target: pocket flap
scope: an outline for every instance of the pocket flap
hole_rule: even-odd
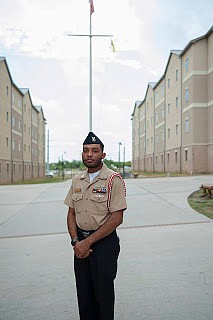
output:
[[[83,197],[83,195],[81,194],[73,194],[72,197],[73,202],[74,201],[78,201],[82,199]]]
[[[103,202],[107,201],[107,195],[105,194],[92,194],[90,198],[92,200],[96,202]]]

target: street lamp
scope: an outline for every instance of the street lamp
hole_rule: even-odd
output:
[[[120,172],[120,147],[122,144],[123,143],[119,142],[119,151],[118,156],[119,170],[119,174]]]
[[[64,172],[64,165],[63,154],[62,155],[62,179],[64,180],[65,175]],[[65,152],[64,152],[65,155],[67,153]]]

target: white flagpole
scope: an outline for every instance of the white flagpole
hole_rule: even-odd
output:
[[[90,8],[90,12],[89,10],[90,16],[90,33],[88,34],[68,34],[68,36],[86,37],[89,37],[90,41],[90,47],[89,52],[90,50],[90,56],[89,61],[90,59],[89,66],[90,64],[89,69],[89,130],[92,131],[92,90],[93,92],[92,87],[92,37],[113,37],[113,35],[112,35],[92,34],[92,15],[94,12],[94,8],[93,1],[91,1],[89,0]]]
[[[90,32],[89,36],[90,40],[90,63],[89,80],[89,131],[92,131],[92,17],[91,6],[90,8]]]

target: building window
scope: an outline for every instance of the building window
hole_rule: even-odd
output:
[[[189,90],[187,87],[185,90],[185,102],[188,103],[189,99]]]
[[[185,63],[185,72],[187,73],[189,69],[189,58],[186,58]]]
[[[161,164],[163,164],[164,158],[162,153],[161,156]]]
[[[158,156],[156,154],[156,165],[158,161]]]
[[[155,96],[156,103],[158,100],[158,91],[156,91]]]
[[[6,137],[6,145],[8,148],[9,144],[9,139],[10,138]]]
[[[18,149],[20,152],[21,150],[21,142],[19,142]]]
[[[6,119],[7,123],[9,119],[9,114],[10,113],[6,112]]]
[[[170,87],[170,77],[168,80],[168,90]]]
[[[158,143],[159,138],[157,133],[156,135],[156,143]]]
[[[170,161],[169,157],[169,153],[167,153],[167,162],[169,165],[169,159]]]
[[[24,104],[24,112],[26,112],[26,104]]]
[[[20,169],[22,169],[22,165],[20,164],[19,163],[19,168],[20,174],[22,170]]]
[[[176,135],[178,135],[178,124],[176,124]]]
[[[178,159],[178,155],[176,150],[175,152],[175,163],[177,163]]]
[[[13,172],[15,175],[16,167],[15,162],[13,165]]]
[[[149,123],[147,119],[147,129],[149,124]]]
[[[21,121],[19,119],[18,124],[18,128],[21,129]]]
[[[24,152],[26,152],[26,144],[24,144]]]
[[[151,126],[153,123],[153,117],[151,117]]]
[[[9,88],[10,87],[6,86],[6,91],[7,97],[9,94]]]
[[[168,139],[170,139],[170,128],[168,128]]]
[[[151,144],[153,144],[153,135],[151,138]]]
[[[176,69],[176,81],[178,81],[178,69]]]
[[[185,120],[185,132],[188,133],[189,131],[189,121],[187,117]]]
[[[0,174],[1,172],[1,161],[0,163]]]
[[[168,103],[167,110],[168,115],[170,112],[170,103]]]
[[[147,111],[149,107],[148,101],[146,105],[147,105]]]
[[[26,124],[24,124],[24,132],[26,132]]]
[[[12,101],[14,104],[15,98],[15,93],[12,93]]]
[[[162,85],[162,97],[164,97],[164,85]]]
[[[15,119],[13,115],[12,118],[12,126],[15,126]]]
[[[162,107],[161,112],[162,119],[164,119],[164,107],[163,109]]]
[[[189,150],[185,149],[185,161],[188,161],[188,151]]]
[[[149,139],[147,139],[147,147],[149,144]]]
[[[13,140],[12,143],[12,148],[14,151],[15,147],[15,140]]]
[[[158,112],[156,112],[156,123],[158,123]]]
[[[176,97],[176,108],[178,108],[178,97]]]
[[[7,173],[9,173],[9,163],[7,163]]]
[[[162,137],[162,141],[164,141],[164,131],[163,130],[161,135]]]
[[[24,166],[24,170],[26,173],[26,163]]]
[[[28,151],[30,154],[30,146],[28,146]]]
[[[22,101],[18,100],[18,107],[20,110],[21,106],[21,102]]]

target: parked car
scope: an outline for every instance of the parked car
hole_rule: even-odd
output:
[[[46,177],[48,177],[52,178],[54,175],[55,174],[51,171],[46,170]]]

